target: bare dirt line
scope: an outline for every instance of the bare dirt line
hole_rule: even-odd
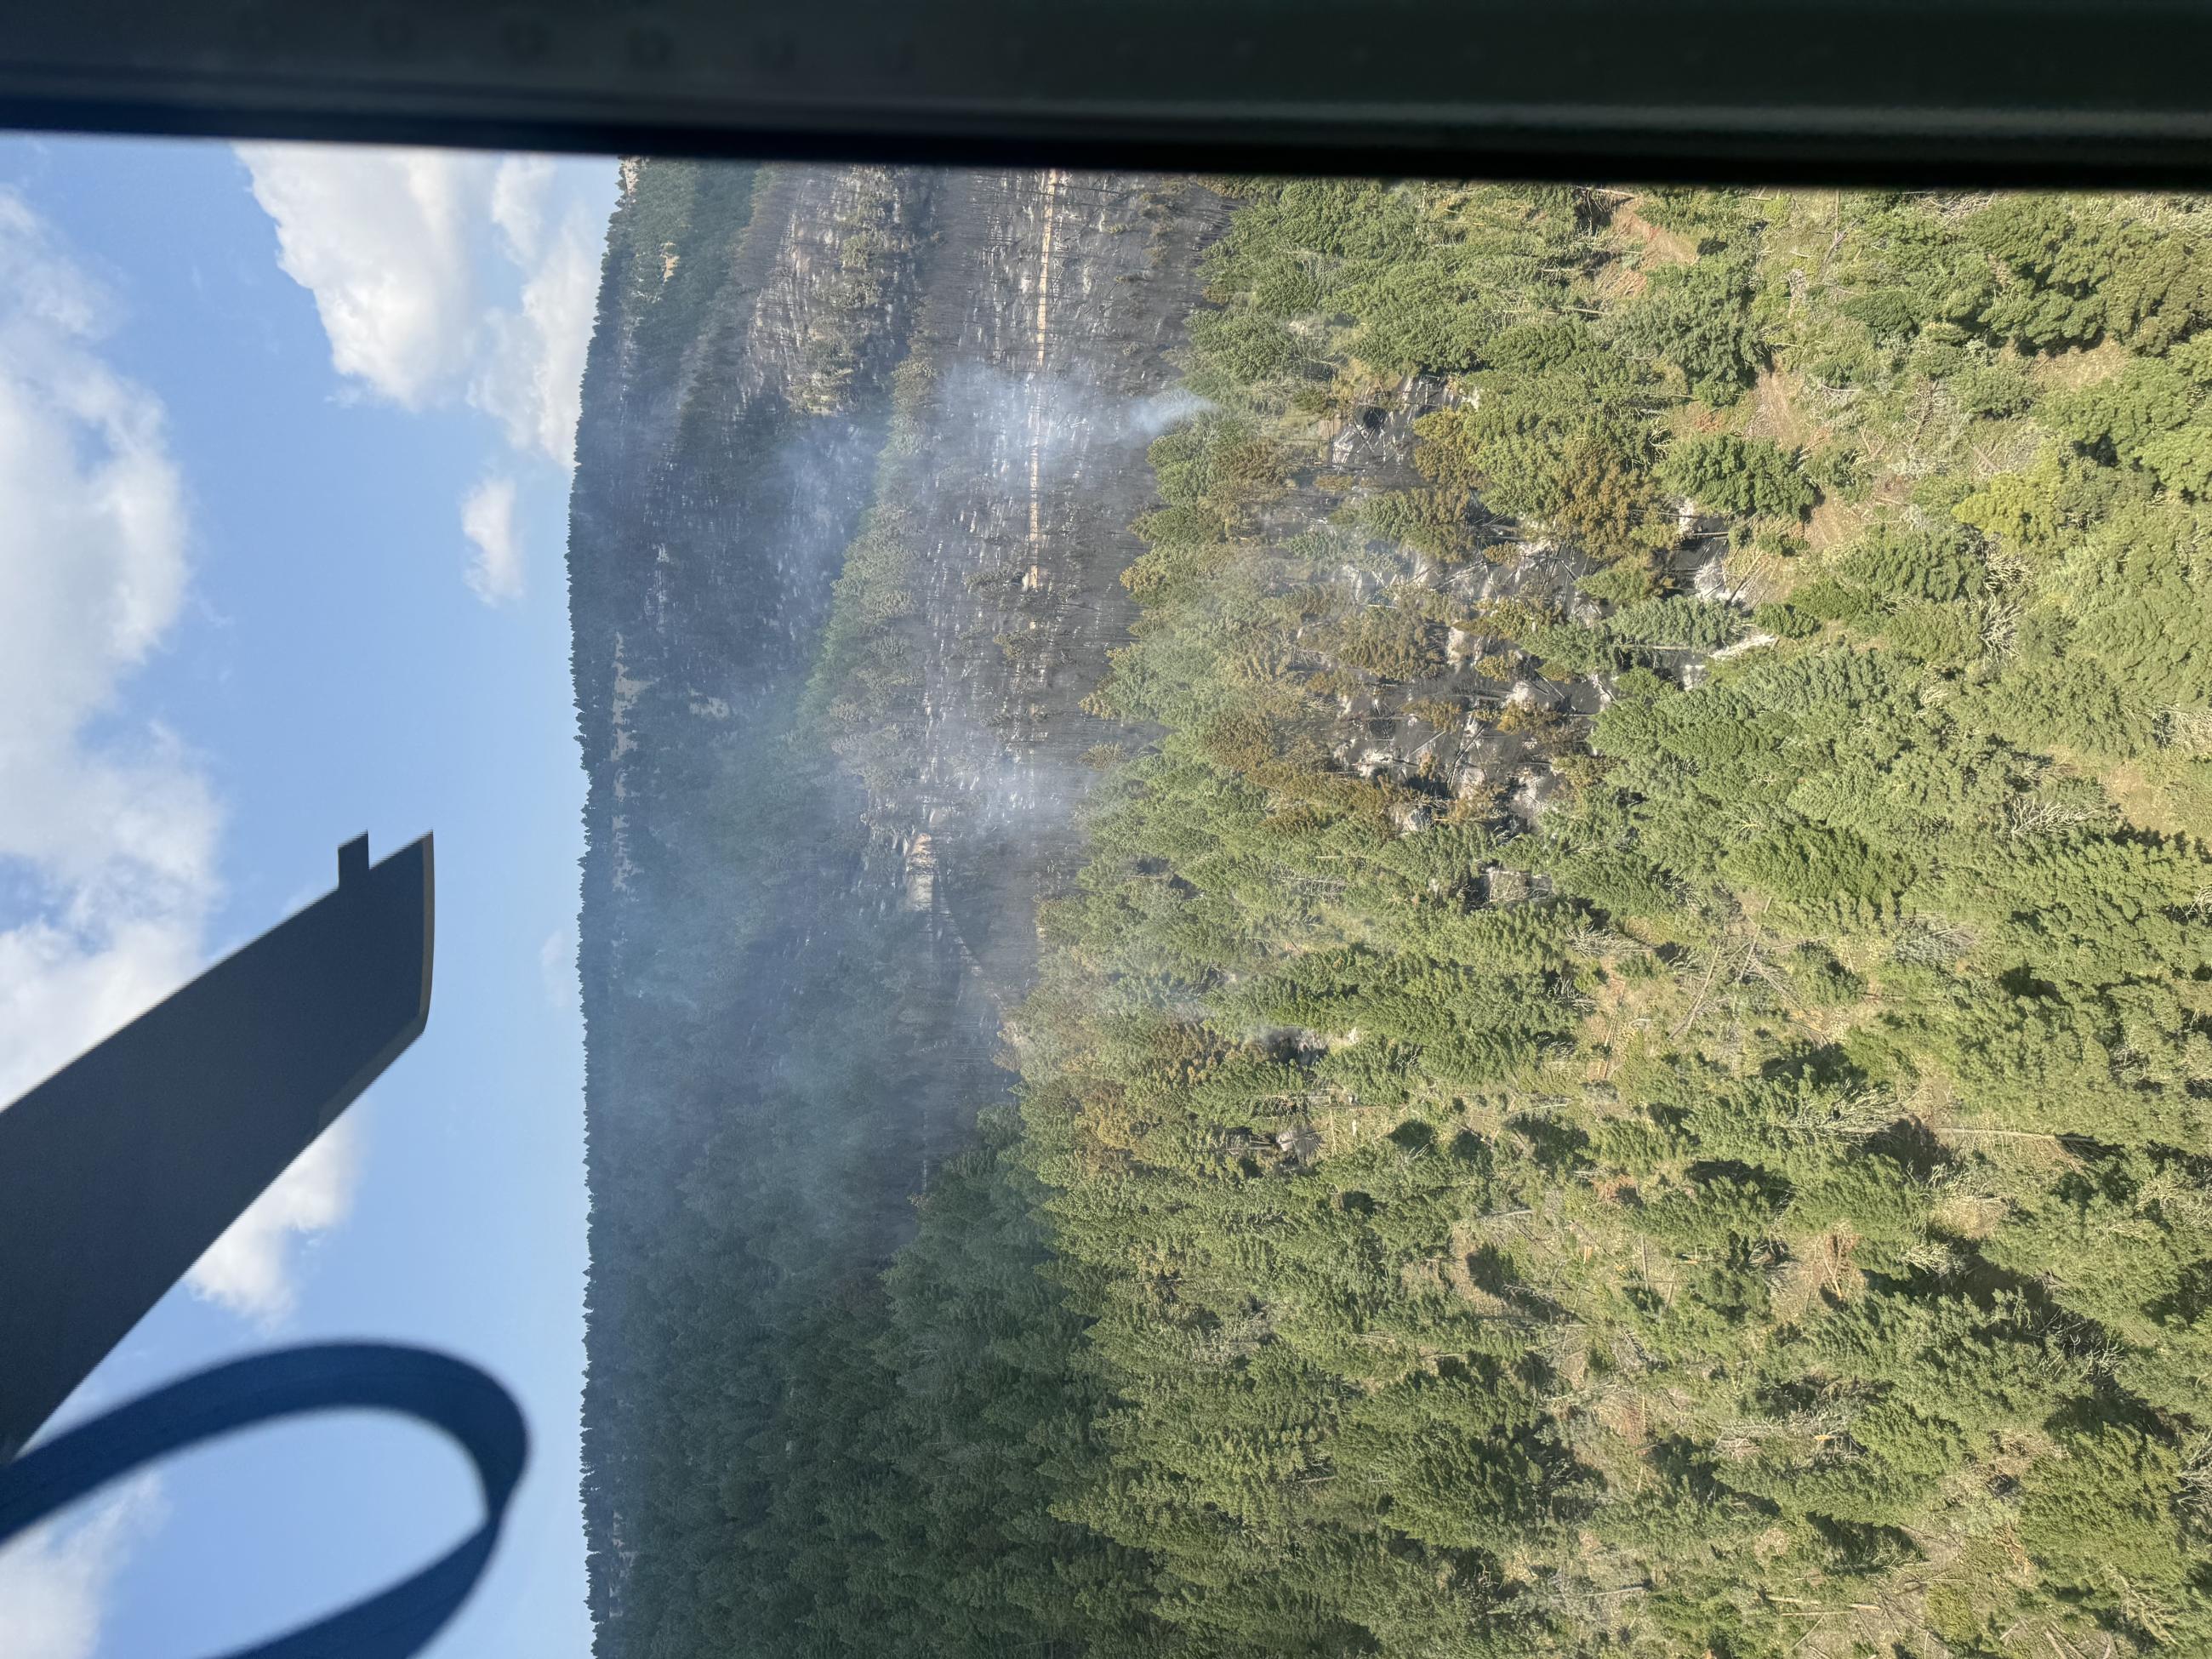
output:
[[[1661,228],[1643,218],[1637,209],[1641,198],[1632,198],[1615,210],[1611,217],[1611,224],[1640,240],[1653,264],[1685,264],[1694,263],[1697,257],[1695,244],[1686,238]]]
[[[1860,509],[1832,497],[1822,501],[1814,509],[1807,523],[1806,534],[1808,549],[1816,553],[1848,543],[1856,538],[1865,526],[1866,515]]]
[[[1829,428],[1802,410],[1797,397],[1800,386],[1796,376],[1770,368],[1759,374],[1751,392],[1753,416],[1746,428],[1746,436],[1765,436],[1787,449],[1813,449],[1826,441],[1831,434]]]

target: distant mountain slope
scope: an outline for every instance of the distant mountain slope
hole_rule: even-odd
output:
[[[909,1202],[1007,1079],[992,1065],[1000,1008],[1027,988],[1039,883],[1072,852],[1080,757],[1105,728],[1079,708],[1129,614],[1115,578],[1139,547],[1126,528],[1150,491],[1142,458],[1196,292],[1195,253],[1222,216],[1205,191],[1097,175],[703,166],[626,163],[586,375],[568,551],[579,735],[589,777],[582,930],[592,1218],[586,1502],[601,1652],[659,1654],[716,1627],[716,1591],[696,1588],[764,1513],[768,1492],[752,1449],[783,1383],[774,1348],[807,1306],[872,1274],[911,1230]]]

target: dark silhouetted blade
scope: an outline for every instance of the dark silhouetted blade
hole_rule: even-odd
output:
[[[431,990],[434,872],[428,836],[370,867],[365,836],[340,849],[337,889],[205,972],[173,996],[0,1112],[0,1458],[9,1457],[240,1214],[426,1027]]]

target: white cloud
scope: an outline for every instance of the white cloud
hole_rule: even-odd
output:
[[[0,1626],[6,1629],[9,1659],[89,1659],[97,1649],[110,1587],[132,1550],[166,1518],[167,1506],[158,1475],[146,1474],[131,1480],[112,1496],[99,1501],[82,1520],[47,1523],[0,1548]]]
[[[313,295],[337,372],[368,392],[411,410],[463,402],[493,419],[516,458],[540,458],[573,471],[583,374],[595,315],[605,229],[616,183],[611,167],[525,155],[499,158],[424,150],[270,144],[240,146],[256,198],[277,226],[280,266]],[[478,550],[466,574],[471,590],[493,605],[520,594],[526,556],[512,527],[515,481],[487,480],[463,503],[464,527]]]
[[[548,935],[539,949],[539,972],[548,1000],[555,1009],[566,1012],[575,1009],[579,994],[577,959],[578,937],[575,918],[571,918]]]
[[[281,267],[314,295],[337,371],[401,406],[414,410],[460,398],[497,420],[512,447],[571,467],[584,362],[593,322],[605,227],[614,190],[611,169],[538,156],[483,157],[457,153],[288,144],[240,146],[257,199],[277,225]],[[514,303],[498,302],[494,289],[513,288]]]
[[[116,304],[67,255],[20,197],[0,191],[0,875],[20,896],[0,933],[0,1105],[176,987],[202,959],[204,926],[218,894],[216,866],[222,814],[206,779],[185,746],[160,726],[130,719],[118,697],[123,681],[157,650],[179,614],[187,585],[185,492],[167,447],[159,400],[113,371],[95,349]]]
[[[277,227],[280,267],[313,295],[337,370],[404,407],[420,409],[464,380],[480,308],[468,232],[482,215],[491,169],[485,159],[457,152],[297,144],[241,145],[255,198]]]
[[[193,1293],[267,1327],[279,1323],[292,1313],[297,1298],[292,1258],[295,1237],[330,1229],[349,1212],[362,1162],[360,1133],[350,1115],[336,1121],[250,1206],[191,1269],[185,1280]]]
[[[552,158],[540,155],[503,156],[493,173],[490,199],[491,217],[501,233],[507,258],[517,266],[527,267],[538,261],[550,196],[556,178]]]
[[[461,507],[462,531],[475,550],[465,578],[471,590],[488,605],[498,605],[520,598],[524,587],[523,562],[514,525],[517,487],[511,477],[495,476],[483,480],[464,498]]]
[[[487,316],[481,363],[469,389],[470,402],[500,421],[510,444],[520,451],[535,451],[572,471],[584,368],[593,325],[599,280],[604,222],[579,204],[569,209],[553,234],[544,236],[534,223],[530,228],[537,253],[523,287],[520,311],[495,310]]]

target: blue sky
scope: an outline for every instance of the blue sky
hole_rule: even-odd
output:
[[[580,1033],[572,971],[582,785],[573,736],[562,550],[576,399],[614,162],[20,137],[0,143],[0,1099],[14,1093],[333,882],[337,845],[366,830],[374,857],[434,830],[440,878],[436,990],[427,1034],[125,1343],[67,1409],[82,1412],[212,1360],[278,1341],[347,1335],[427,1341],[485,1364],[522,1395],[536,1451],[502,1549],[475,1601],[433,1652],[558,1657],[587,1650],[576,1470],[584,1256]],[[420,1562],[474,1523],[474,1495],[460,1457],[424,1431],[345,1417],[270,1429],[175,1461],[0,1557],[0,1618],[17,1659],[218,1651],[335,1606]]]

